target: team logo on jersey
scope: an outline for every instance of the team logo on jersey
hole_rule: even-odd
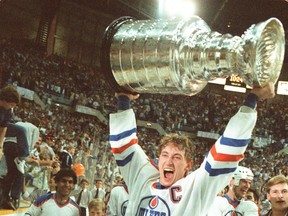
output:
[[[171,215],[170,208],[169,208],[167,203],[161,197],[155,196],[148,196],[150,197],[145,197],[141,200],[137,210],[137,216],[169,216]]]
[[[151,209],[152,208],[153,209],[157,207],[159,202],[158,199],[159,201],[158,197],[153,197],[155,198],[152,198],[149,205]]]

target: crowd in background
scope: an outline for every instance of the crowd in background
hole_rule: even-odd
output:
[[[50,145],[55,153],[60,153],[68,146],[74,146],[76,151],[73,157],[73,163],[82,164],[85,168],[85,175],[78,178],[86,178],[93,187],[94,179],[99,178],[103,179],[105,189],[108,193],[120,174],[110,150],[108,139],[109,134],[107,125],[96,117],[75,112],[73,108],[76,104],[79,104],[99,110],[107,119],[110,112],[114,112],[116,103],[113,91],[104,80],[100,70],[71,60],[64,59],[55,55],[48,56],[29,43],[11,41],[3,39],[0,44],[0,72],[4,80],[8,83],[35,91],[46,105],[45,110],[32,101],[23,99],[22,104],[15,109],[15,120],[25,120],[32,116],[36,116],[41,119],[40,131],[43,142],[50,140]],[[190,98],[186,96],[143,94],[137,101],[132,104],[138,119],[160,124],[168,132],[181,132],[184,127],[189,128],[189,133],[193,134],[194,144],[198,146],[194,161],[193,170],[199,167],[205,155],[215,140],[196,136],[198,130],[221,134],[231,116],[236,113],[243,99],[244,95],[206,93],[202,92]],[[265,195],[261,190],[263,185],[270,177],[280,173],[288,176],[288,158],[287,153],[280,154],[279,151],[288,146],[288,105],[286,101],[278,99],[272,103],[260,102],[258,106],[258,121],[253,135],[269,140],[269,144],[262,147],[253,147],[253,141],[248,148],[245,159],[239,164],[251,168],[255,176],[253,186],[257,188],[263,201]],[[153,159],[157,157],[157,142],[161,136],[155,129],[140,127],[138,131],[140,143],[149,156]],[[51,102],[51,94],[71,100],[70,108]],[[37,184],[30,182],[35,187],[49,188],[48,179]],[[37,179],[37,172],[32,169],[28,171]],[[48,167],[42,167],[43,171]]]

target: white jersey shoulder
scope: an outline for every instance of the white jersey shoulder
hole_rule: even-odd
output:
[[[62,216],[68,216],[66,215],[73,216],[79,216],[80,214],[80,209],[76,202],[69,198],[69,200],[64,204],[59,204],[55,199],[55,194],[46,194],[36,199],[25,214],[25,216],[49,216],[53,215]]]
[[[215,200],[210,209],[207,215],[208,216],[258,216],[258,207],[255,203],[251,201],[247,201],[243,200],[237,205],[231,203],[224,197],[218,196]]]

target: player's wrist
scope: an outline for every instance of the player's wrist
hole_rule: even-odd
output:
[[[130,98],[126,95],[119,95],[118,98],[117,109],[120,110],[125,110],[130,109]]]
[[[244,106],[251,107],[249,108],[255,109],[257,105],[257,103],[259,99],[259,98],[256,94],[252,93],[249,93],[246,98],[244,102]]]

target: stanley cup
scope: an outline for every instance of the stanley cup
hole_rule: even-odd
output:
[[[272,18],[258,24],[253,24],[241,37],[228,34],[221,34],[214,31],[200,18],[195,16],[191,18],[179,20],[175,19],[167,20],[136,20],[130,17],[122,17],[112,22],[106,29],[102,43],[101,66],[106,78],[116,91],[123,91],[131,93],[144,93],[193,95],[197,94],[206,86],[208,82],[217,78],[226,78],[232,75],[239,75],[247,85],[252,86],[256,85],[262,86],[271,81],[275,83],[279,77],[283,62],[285,45],[284,31],[281,23],[277,18]]]

